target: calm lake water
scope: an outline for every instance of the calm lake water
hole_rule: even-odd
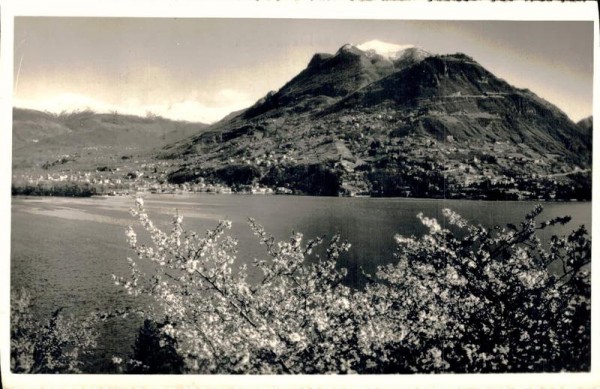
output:
[[[148,195],[145,200],[145,205],[152,219],[161,227],[167,228],[173,214],[183,215],[185,228],[201,233],[226,217],[234,223],[230,234],[239,240],[239,263],[266,257],[264,249],[259,244],[246,223],[248,217],[254,218],[279,240],[287,239],[294,231],[302,232],[306,239],[324,235],[329,237],[338,232],[353,245],[339,263],[349,270],[348,284],[361,287],[363,280],[358,269],[362,267],[369,273],[374,273],[378,264],[393,262],[394,234],[421,235],[426,231],[415,216],[419,213],[442,220],[441,209],[451,208],[469,220],[490,227],[511,223],[518,224],[537,203],[531,202],[497,202],[407,199],[340,198],[285,196],[194,195]],[[45,317],[58,307],[65,307],[67,312],[82,316],[93,310],[141,304],[112,283],[111,274],[128,275],[126,257],[135,255],[127,246],[124,231],[128,225],[137,226],[128,211],[135,199],[127,197],[93,198],[12,198],[11,247],[11,280],[13,288],[26,287],[34,297],[34,309],[38,317]],[[97,359],[107,361],[112,355],[124,357],[130,352],[140,322],[138,318],[112,319],[103,324]],[[558,216],[570,215],[574,218],[568,225],[542,231],[541,239],[548,240],[551,234],[564,234],[583,224],[591,231],[591,203],[543,203],[545,209],[541,221]],[[98,363],[97,370],[106,369],[105,365]],[[257,273],[249,272],[251,277],[258,277]]]

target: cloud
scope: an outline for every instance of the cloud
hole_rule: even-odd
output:
[[[229,104],[235,104],[241,101],[248,101],[249,97],[247,93],[238,90],[228,89],[222,89],[215,94],[217,101],[226,105]]]
[[[195,90],[184,100],[168,100],[160,104],[145,104],[135,97],[128,97],[118,104],[102,101],[86,95],[73,93],[62,93],[45,98],[33,99],[27,99],[15,98],[13,102],[15,107],[27,108],[56,113],[78,110],[91,109],[97,112],[111,112],[115,111],[125,114],[144,116],[149,112],[170,119],[209,123],[215,122],[232,112],[248,107],[255,102],[246,92],[232,89],[222,89],[211,95],[201,94]]]
[[[247,107],[252,104],[243,104],[233,103],[216,106],[207,105],[201,102],[192,100],[185,100],[179,102],[173,103],[168,106],[163,106],[155,105],[145,106],[145,112],[149,111],[164,117],[176,120],[182,120],[207,123],[212,123],[217,121],[232,112]]]

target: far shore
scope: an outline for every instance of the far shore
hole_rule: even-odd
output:
[[[76,198],[83,199],[87,198],[100,199],[120,198],[125,197],[133,199],[137,197],[182,196],[194,196],[198,195],[219,196],[253,196],[262,197],[277,196],[326,198],[355,199],[384,200],[429,201],[472,201],[476,202],[509,203],[525,203],[529,202],[534,203],[544,202],[553,203],[569,203],[576,202],[581,203],[592,202],[588,199],[510,199],[504,200],[480,198],[441,198],[419,197],[369,196],[349,196],[345,195],[335,196],[318,196],[300,193],[288,194],[278,194],[274,193],[268,194],[262,194],[243,192],[222,193],[208,192],[181,192],[165,193],[138,192],[134,193],[118,193],[113,195],[107,194],[95,194],[88,196],[48,195],[18,194],[14,194],[10,197],[17,198],[26,198],[49,199],[59,198],[61,199]]]

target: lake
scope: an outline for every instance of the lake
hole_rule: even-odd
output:
[[[351,249],[341,260],[340,265],[349,269],[348,284],[359,287],[364,283],[359,267],[372,274],[378,265],[393,261],[394,234],[419,235],[427,231],[415,217],[419,213],[442,220],[442,208],[451,208],[469,220],[490,227],[511,223],[518,224],[534,206],[536,202],[500,202],[384,198],[345,198],[284,196],[187,194],[183,195],[147,195],[144,203],[150,216],[159,227],[168,228],[172,215],[177,212],[184,217],[184,227],[201,233],[226,217],[234,223],[230,234],[239,240],[239,261],[249,263],[255,258],[266,258],[264,247],[260,246],[247,225],[247,218],[252,217],[278,240],[286,239],[295,231],[303,233],[306,240],[319,235],[329,237],[338,232],[353,245]],[[129,197],[65,198],[13,197],[11,229],[11,280],[13,288],[27,288],[32,294],[36,317],[46,317],[57,307],[66,307],[65,312],[82,315],[94,310],[115,307],[134,306],[139,303],[112,283],[111,274],[128,275],[126,257],[135,255],[127,245],[124,232],[128,224],[136,227],[135,220],[128,212],[135,200]],[[141,319],[136,318],[110,320],[103,324],[97,355],[98,359],[110,360],[111,355],[125,357],[130,351]],[[583,224],[591,231],[591,203],[543,203],[545,209],[540,220],[545,220],[558,216],[570,215],[574,218],[568,225],[542,231],[541,238],[547,241],[552,234],[564,234]],[[250,278],[257,278],[259,273],[249,271]],[[96,369],[101,370],[106,366],[99,362]]]

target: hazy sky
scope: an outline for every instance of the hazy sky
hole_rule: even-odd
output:
[[[564,110],[572,119],[577,120],[592,114],[593,22],[422,21],[249,19],[73,18],[38,17],[16,17],[15,24],[14,70],[15,105],[51,111],[91,108],[101,111],[112,110],[143,115],[148,111],[170,118],[212,123],[232,111],[249,106],[269,91],[278,89],[305,67],[315,52],[333,53],[345,43],[360,44],[374,39],[399,45],[412,44],[438,54],[461,52],[468,54],[493,73],[518,87],[527,88]]]

